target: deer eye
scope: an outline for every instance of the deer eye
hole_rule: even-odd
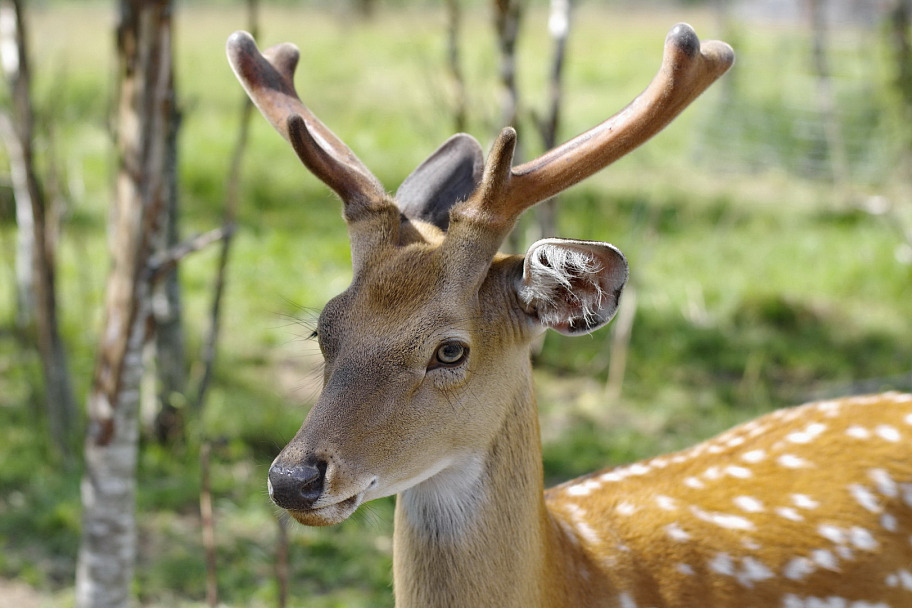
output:
[[[461,343],[453,341],[454,342],[446,342],[440,345],[435,353],[434,358],[427,369],[434,369],[440,367],[454,367],[464,362],[468,355],[469,347]]]

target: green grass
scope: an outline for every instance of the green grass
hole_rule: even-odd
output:
[[[808,119],[814,93],[803,32],[771,24],[732,29],[739,61],[731,74],[649,144],[562,197],[561,236],[612,241],[628,254],[638,303],[622,396],[605,401],[610,329],[582,339],[550,335],[536,361],[547,478],[551,483],[597,468],[680,448],[753,416],[809,397],[912,385],[912,268],[897,262],[898,234],[885,218],[858,212],[854,204],[876,194],[908,202],[909,186],[899,173],[897,114],[887,85],[890,72],[876,31],[846,30],[847,40],[874,44],[869,54],[842,49],[837,94],[852,172],[838,189],[829,180],[817,122]],[[285,143],[257,115],[243,169],[243,202],[231,265],[217,374],[204,415],[188,417],[187,445],[166,449],[144,440],[139,467],[138,517],[143,548],[134,588],[143,606],[203,605],[205,571],[198,519],[200,436],[216,439],[212,465],[222,599],[227,605],[274,606],[279,589],[274,574],[278,527],[265,491],[265,472],[276,453],[295,432],[318,388],[319,357],[306,328],[325,301],[346,287],[350,276],[348,246],[337,200],[301,167]],[[282,6],[263,8],[261,44],[292,40],[302,49],[297,88],[311,108],[349,144],[391,190],[451,132],[442,65],[444,50],[443,16],[433,9],[382,12],[376,22],[355,22],[340,13]],[[32,13],[37,93],[43,115],[50,116],[72,201],[64,218],[59,271],[62,326],[81,403],[91,377],[107,263],[105,235],[113,161],[106,126],[112,88],[112,12],[107,3],[53,3]],[[51,605],[72,605],[72,575],[79,536],[79,465],[51,459],[40,408],[42,391],[38,364],[15,335],[12,266],[15,231],[8,204],[0,205],[0,578],[17,578],[46,593]],[[177,11],[178,86],[183,108],[180,193],[187,235],[219,224],[241,93],[224,59],[224,39],[245,23],[238,7],[193,5]],[[658,66],[662,40],[670,24],[687,19],[701,34],[722,37],[712,16],[700,10],[609,11],[587,4],[579,9],[568,58],[565,134],[577,133],[622,107],[647,84]],[[367,505],[351,521],[331,529],[290,528],[291,604],[319,606],[390,606],[392,499]],[[468,14],[464,30],[465,68],[472,103],[470,129],[487,146],[498,114],[493,46],[485,11]],[[546,15],[531,13],[520,46],[520,78],[525,104],[520,134],[527,157],[541,151],[528,114],[544,103]],[[203,336],[216,257],[213,249],[189,258],[181,267],[189,347],[196,353]]]

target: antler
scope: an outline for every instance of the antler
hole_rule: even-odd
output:
[[[516,132],[510,127],[502,131],[491,151],[480,190],[456,211],[462,215],[509,227],[524,210],[583,180],[629,152],[660,131],[733,64],[734,54],[730,46],[720,41],[701,42],[690,25],[681,23],[675,26],[666,37],[662,66],[650,85],[628,106],[604,122],[534,160],[512,168]]]
[[[295,90],[293,78],[299,58],[298,48],[288,43],[276,45],[260,53],[253,38],[247,32],[239,31],[231,35],[227,42],[227,52],[230,65],[251,99],[276,130],[291,143],[302,162],[320,179],[342,197],[346,207],[346,218],[355,211],[352,206],[360,207],[385,198],[385,190],[378,180],[346,145],[331,131],[303,104]]]

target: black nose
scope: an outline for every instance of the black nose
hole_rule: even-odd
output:
[[[270,490],[270,495],[275,504],[284,509],[297,510],[304,510],[309,509],[322,493],[327,465],[323,460],[312,464],[301,463],[292,465],[287,465],[276,463],[270,468],[268,475]]]

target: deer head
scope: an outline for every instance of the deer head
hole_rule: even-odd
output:
[[[679,23],[667,36],[661,69],[647,89],[623,110],[599,125],[534,160],[513,167],[514,129],[502,129],[485,161],[479,143],[467,134],[453,135],[405,180],[392,197],[360,160],[299,99],[292,80],[299,56],[296,47],[283,43],[260,53],[250,35],[238,31],[228,39],[228,54],[233,70],[263,115],[289,141],[303,164],[341,197],[350,239],[354,276],[349,288],[326,304],[316,329],[325,361],[324,388],[298,433],[276,458],[269,472],[271,498],[303,524],[324,525],[342,522],[366,501],[446,479],[451,493],[484,475],[486,454],[507,422],[532,403],[528,343],[547,327],[569,335],[591,332],[607,323],[615,313],[628,273],[626,258],[611,244],[558,239],[539,240],[522,257],[497,252],[522,211],[582,180],[616,160],[662,129],[733,63],[733,52],[724,42],[700,42],[691,27]]]

